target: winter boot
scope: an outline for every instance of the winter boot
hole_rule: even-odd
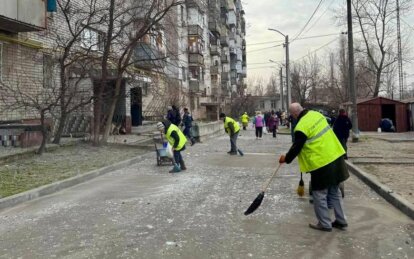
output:
[[[180,161],[180,166],[181,170],[186,170],[187,169],[183,160]]]
[[[176,163],[173,168],[168,172],[171,173],[177,173],[181,171],[180,165],[177,163]]]

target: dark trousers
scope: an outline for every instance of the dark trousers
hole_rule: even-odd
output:
[[[174,162],[178,164],[182,162],[183,160],[181,153],[181,151],[185,150],[185,145],[182,149],[177,151],[178,150],[174,150],[173,152],[174,156]]]
[[[261,138],[262,136],[263,131],[263,127],[256,127],[256,137],[257,137]]]
[[[277,129],[275,128],[274,128],[271,130],[273,134],[273,138],[276,138],[276,133]]]
[[[234,152],[233,153],[237,152],[238,148],[237,147],[237,140],[239,132],[236,133],[231,136],[230,135],[230,140],[231,148],[230,152]]]
[[[183,133],[191,142],[193,145],[195,142],[195,140],[193,136],[192,137],[191,127],[185,127],[183,131]]]

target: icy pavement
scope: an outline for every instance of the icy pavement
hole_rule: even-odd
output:
[[[223,137],[187,148],[184,155],[188,170],[174,175],[168,174],[169,167],[156,167],[155,152],[145,155],[141,162],[123,170],[119,170],[66,190],[0,212],[0,258],[339,258],[414,258],[414,223],[353,177],[346,184],[346,196],[345,203],[350,226],[347,231],[335,230],[331,233],[323,233],[307,228],[308,223],[314,222],[313,209],[306,198],[298,198],[295,192],[299,177],[297,164],[284,165],[270,187],[260,208],[248,218],[242,214],[257,195],[264,181],[268,179],[277,165],[278,156],[288,150],[290,137],[279,135],[277,140],[266,134],[262,140],[254,140],[253,131],[247,131],[239,139],[239,146],[245,153],[244,157],[227,155],[229,144],[228,137]]]

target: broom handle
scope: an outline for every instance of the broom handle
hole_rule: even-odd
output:
[[[275,176],[280,168],[282,164],[283,163],[279,163],[279,166],[277,168],[274,172],[272,176],[271,177],[264,186],[262,190],[264,193],[270,184],[272,180]]]

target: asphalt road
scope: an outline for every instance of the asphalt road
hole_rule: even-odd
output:
[[[245,153],[244,157],[227,155],[229,144],[228,137],[223,137],[187,148],[184,157],[189,170],[176,174],[168,174],[169,167],[156,167],[155,152],[144,156],[142,162],[125,169],[116,171],[60,192],[34,200],[0,212],[0,258],[247,258],[414,258],[414,222],[386,202],[353,176],[346,183],[345,205],[349,226],[347,231],[335,230],[329,234],[308,228],[308,223],[315,222],[313,209],[306,198],[298,198],[295,192],[299,179],[298,168],[296,161],[289,165],[284,165],[272,184],[260,208],[253,214],[247,217],[242,214],[257,195],[264,181],[270,176],[277,165],[278,156],[289,149],[289,136],[279,136],[276,140],[267,135],[261,140],[255,140],[253,131],[249,130],[239,138],[239,146]]]

